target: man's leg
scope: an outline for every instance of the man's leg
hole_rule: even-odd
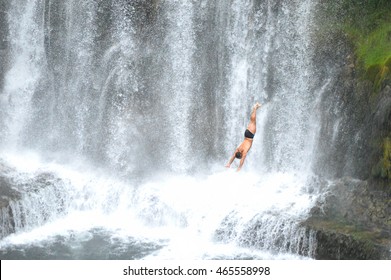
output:
[[[256,133],[256,110],[262,105],[257,102],[253,107],[252,110],[250,117],[250,121],[248,125],[247,129],[254,134]]]

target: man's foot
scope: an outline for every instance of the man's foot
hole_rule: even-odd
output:
[[[257,110],[260,106],[261,108],[261,105],[258,101],[253,107],[254,110]]]

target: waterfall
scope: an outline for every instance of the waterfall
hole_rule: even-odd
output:
[[[195,238],[209,247],[203,252],[191,247],[186,256],[200,258],[243,257],[263,258],[246,249],[270,251],[272,255],[287,254],[311,256],[315,243],[313,234],[300,228],[300,221],[305,218],[316,196],[309,183],[319,129],[318,108],[324,88],[317,88],[321,80],[312,69],[313,49],[310,36],[315,24],[313,19],[316,1],[238,1],[190,1],[168,0],[132,1],[14,0],[9,2],[7,22],[7,67],[2,74],[4,81],[0,94],[1,158],[24,176],[37,179],[41,173],[49,173],[59,180],[44,179],[46,185],[42,187],[33,179],[18,187],[21,196],[1,212],[3,224],[9,228],[2,236],[14,232],[20,233],[3,240],[0,246],[50,241],[49,236],[63,236],[62,242],[73,244],[75,235],[107,238],[136,239],[149,248],[144,256],[168,258],[181,255],[182,237]],[[243,172],[237,174],[223,167],[235,148],[242,141],[252,105],[257,101],[265,104],[257,112],[257,133]],[[234,252],[227,252],[223,244],[234,244]]]

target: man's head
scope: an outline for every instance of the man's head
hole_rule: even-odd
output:
[[[242,153],[240,152],[236,152],[235,156],[237,159],[241,159],[242,157]]]

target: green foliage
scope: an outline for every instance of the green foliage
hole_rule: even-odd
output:
[[[390,66],[391,52],[391,0],[342,0],[335,3],[331,3],[328,7],[327,13],[334,16],[329,17],[333,24],[338,26],[350,37],[356,48],[356,54],[359,64],[363,71],[365,78],[371,80],[374,85],[374,92],[378,92],[384,83],[391,79],[391,70]]]
[[[386,62],[391,58],[391,22],[385,22],[380,25],[372,32],[366,36],[362,36],[357,43],[357,52],[359,59],[363,62],[366,69],[374,65],[385,66]]]
[[[363,66],[366,72],[366,78],[373,82],[375,93],[379,92],[385,82],[389,82],[391,78],[391,23],[385,22],[380,25],[372,32],[367,36],[360,38],[357,42],[357,55]]]

